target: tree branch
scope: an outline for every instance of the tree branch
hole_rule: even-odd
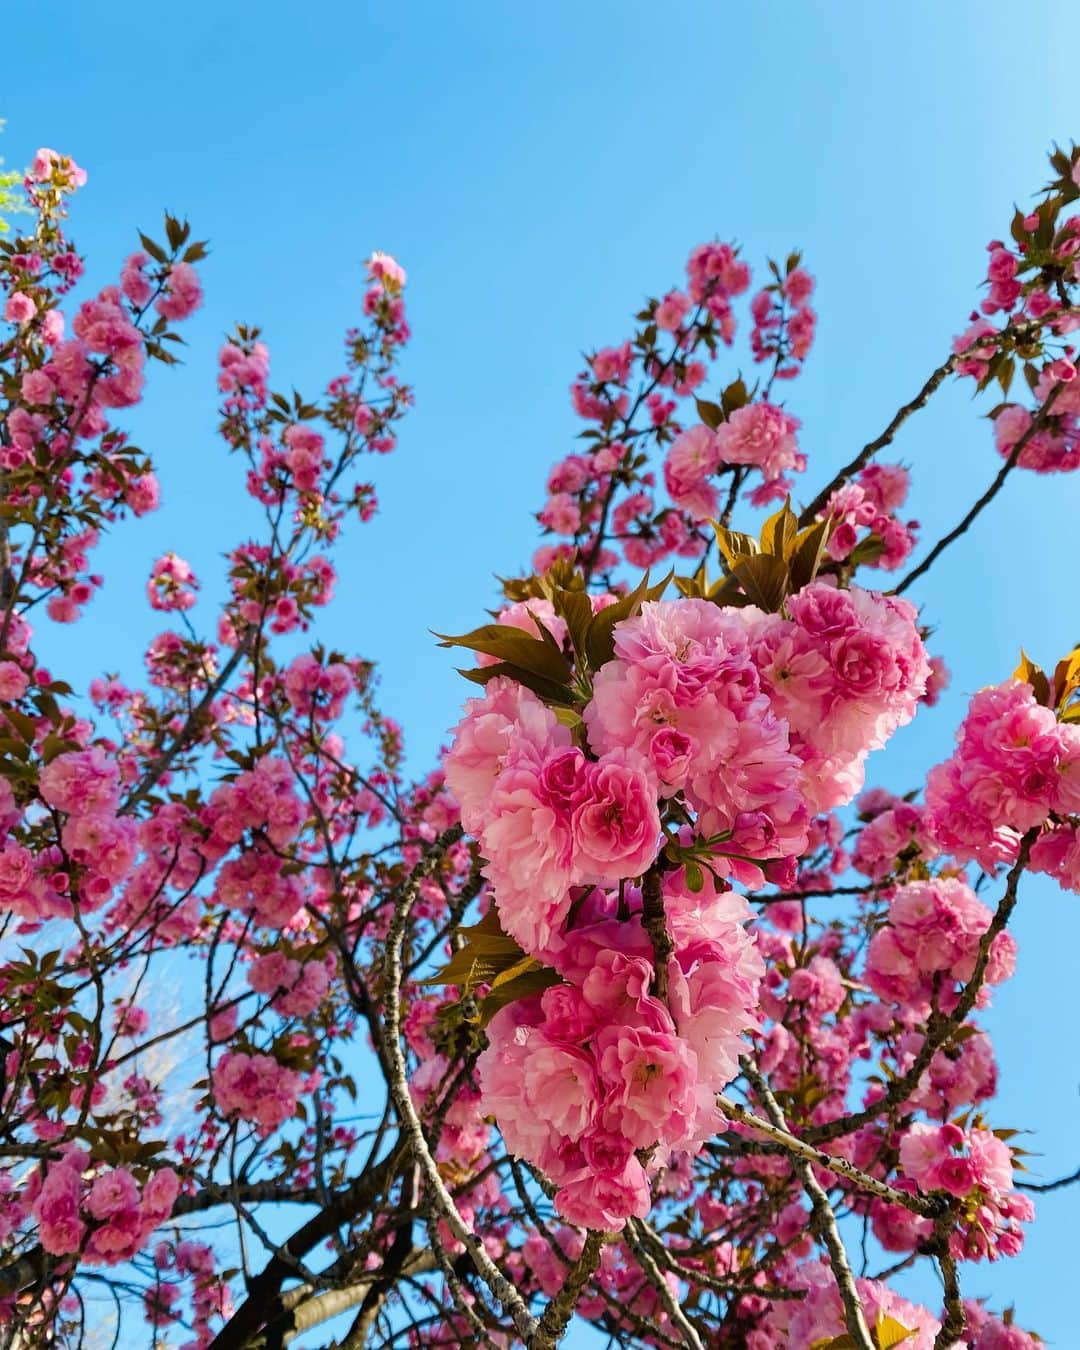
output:
[[[876,1350],[855,1283],[854,1275],[827,1194],[815,1177],[811,1162],[800,1156],[794,1156],[793,1165],[811,1202],[814,1226],[826,1248],[843,1305],[845,1324],[857,1350]],[[744,1072],[764,1104],[775,1127],[786,1132],[786,1120],[764,1077],[744,1058],[741,1062]]]

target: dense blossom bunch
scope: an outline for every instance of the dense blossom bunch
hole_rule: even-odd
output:
[[[81,1252],[86,1261],[114,1265],[132,1258],[145,1244],[151,1234],[170,1216],[179,1188],[178,1178],[171,1169],[158,1169],[141,1187],[133,1173],[124,1167],[102,1169],[89,1179],[90,1157],[85,1151],[71,1149],[58,1161],[49,1166],[42,1177],[35,1177],[23,1195],[38,1222],[42,1247],[51,1254],[58,1256]]]
[[[895,890],[889,902],[887,923],[877,930],[870,942],[866,960],[866,979],[872,989],[884,999],[928,1011],[933,1002],[947,1011],[955,1004],[957,986],[962,986],[972,977],[982,935],[989,929],[992,915],[962,880],[940,876],[932,880],[911,882]],[[988,984],[998,984],[1011,975],[1015,964],[1015,941],[1008,932],[993,936],[985,978]]]
[[[480,1067],[483,1090],[511,1150],[529,1159],[561,1186],[556,1202],[564,1217],[596,1227],[615,1227],[650,1207],[642,1149],[652,1166],[666,1165],[672,1150],[696,1148],[718,1128],[714,1097],[737,1072],[737,1037],[753,1020],[758,971],[741,922],[749,915],[722,878],[760,885],[771,872],[786,876],[807,845],[810,810],[851,798],[856,780],[850,767],[912,715],[928,669],[910,606],[816,581],[788,600],[787,615],[767,615],[752,607],[725,609],[704,600],[648,601],[613,629],[613,658],[591,674],[591,696],[578,717],[581,737],[531,690],[506,677],[491,678],[484,697],[471,703],[444,766],[467,828],[478,836],[503,928],[529,954],[570,980],[496,1015]],[[689,865],[676,874],[653,871],[674,947],[671,958],[652,948],[644,891],[666,840]],[[826,788],[822,766],[839,762],[845,775]],[[722,888],[705,896],[702,862]],[[668,999],[656,998],[658,961],[668,962],[659,983]],[[583,917],[599,907],[598,929]]]
[[[938,842],[960,861],[974,860],[987,870],[1015,861],[1023,834],[1043,826],[1053,816],[1067,817],[1080,809],[1080,728],[1059,720],[1053,709],[1040,705],[1030,683],[1015,680],[977,693],[957,734],[957,750],[951,758],[931,771],[927,784],[927,801],[933,833]],[[1071,830],[1067,825],[1037,845],[1039,859],[1058,870],[1061,866],[1059,849]]]
[[[639,914],[623,922],[595,896],[582,908],[583,924],[565,935],[555,964],[565,979],[536,998],[502,1009],[489,1026],[489,1046],[479,1063],[483,1107],[495,1113],[508,1148],[542,1169],[559,1188],[555,1203],[563,1217],[591,1228],[619,1229],[629,1216],[645,1217],[651,1206],[648,1177],[668,1165],[674,1152],[697,1149],[720,1125],[713,1097],[736,1073],[740,1035],[755,1007],[760,965],[744,928],[747,906],[733,896],[695,897],[673,881],[664,893],[674,937],[674,956],[667,966],[667,1000],[656,997],[655,960]]]

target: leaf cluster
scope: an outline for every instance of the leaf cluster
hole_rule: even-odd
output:
[[[727,574],[710,583],[704,561],[691,577],[675,577],[675,584],[684,597],[709,599],[722,606],[754,605],[768,612],[780,612],[787,597],[814,580],[824,561],[833,522],[827,517],[800,530],[798,520],[788,501],[764,522],[758,538],[712,523]]]
[[[635,589],[596,613],[577,573],[567,578],[565,570],[555,569],[538,580],[529,598],[550,600],[556,615],[566,623],[571,651],[569,655],[537,614],[531,614],[540,636],[534,637],[513,626],[493,623],[458,636],[437,634],[443,647],[461,647],[495,658],[494,664],[459,672],[480,686],[499,676],[508,676],[531,690],[547,704],[570,714],[565,720],[576,722],[575,709],[591,697],[591,676],[614,656],[614,630],[618,623],[637,614],[644,602],[659,600],[670,578],[651,584],[647,573]]]

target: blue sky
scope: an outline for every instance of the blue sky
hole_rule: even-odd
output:
[[[492,573],[511,574],[529,560],[545,471],[578,431],[566,395],[582,349],[620,340],[641,297],[678,283],[689,247],[713,235],[740,240],[751,263],[800,245],[818,281],[819,337],[805,376],[788,391],[815,482],[877,431],[922,382],[976,303],[987,240],[1006,231],[1012,207],[1043,183],[1049,143],[1080,136],[1080,108],[1066,0],[1026,5],[768,5],[608,3],[290,4],[267,0],[256,11],[197,0],[160,18],[126,0],[103,6],[37,0],[6,15],[2,154],[17,165],[43,143],[72,153],[91,173],[73,222],[95,285],[111,280],[138,227],[156,229],[164,206],[188,217],[214,250],[204,269],[208,303],[187,329],[192,346],[184,369],[156,372],[147,403],[131,420],[135,438],[157,457],[167,505],[154,517],[126,528],[99,553],[108,582],[89,623],[54,640],[53,664],[84,680],[104,667],[136,675],[140,651],[157,627],[140,599],[151,559],[168,546],[187,556],[206,583],[208,625],[223,551],[248,527],[239,469],[213,437],[217,341],[237,318],[261,324],[272,351],[275,383],[316,393],[340,367],[340,334],[359,311],[362,259],[375,247],[394,252],[409,270],[408,303],[415,336],[404,369],[418,396],[395,455],[375,465],[383,512],[348,543],[326,638],[380,662],[384,708],[404,723],[416,773],[425,770],[465,691],[427,631],[471,628],[494,598]],[[916,592],[954,674],[953,691],[871,767],[871,778],[903,791],[944,754],[968,693],[1011,672],[1019,645],[1049,664],[1080,638],[1073,582],[1078,481],[1020,477]],[[992,1017],[1003,1077],[994,1123],[1030,1127],[1047,1177],[1080,1163],[1080,1054],[1074,998],[1080,902],[1038,882],[1026,884],[1017,920],[1021,973],[997,998]],[[915,468],[913,509],[929,542],[950,526],[997,469],[988,425],[959,385],[902,433],[896,454]],[[1045,1197],[1025,1254],[1012,1264],[969,1270],[967,1288],[1007,1305],[1059,1347],[1070,1345],[1073,1299],[1060,1271],[1075,1242],[1080,1191]]]

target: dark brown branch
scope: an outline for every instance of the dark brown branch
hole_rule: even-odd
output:
[[[866,444],[852,460],[836,474],[803,511],[800,517],[800,526],[807,526],[823,511],[833,493],[868,464],[875,454],[889,445],[904,422],[917,411],[926,406],[932,396],[944,381],[956,368],[961,355],[953,355],[935,369],[915,397],[900,407],[883,432],[873,440]]]
[[[1049,1193],[1080,1182],[1080,1168],[1073,1173],[1048,1183],[1016,1182],[1017,1189],[1037,1193]]]
[[[662,889],[662,873],[657,865],[646,873],[642,881],[642,924],[651,942],[654,956],[654,992],[661,1001],[666,1001],[668,981],[668,966],[674,954],[674,945],[667,928]]]
[[[331,1204],[298,1229],[249,1285],[247,1297],[212,1342],[209,1350],[242,1350],[256,1332],[286,1311],[279,1292],[284,1281],[295,1274],[295,1263],[328,1237],[341,1225],[368,1209],[380,1193],[389,1187],[406,1151],[400,1146],[395,1152],[361,1176]]]

